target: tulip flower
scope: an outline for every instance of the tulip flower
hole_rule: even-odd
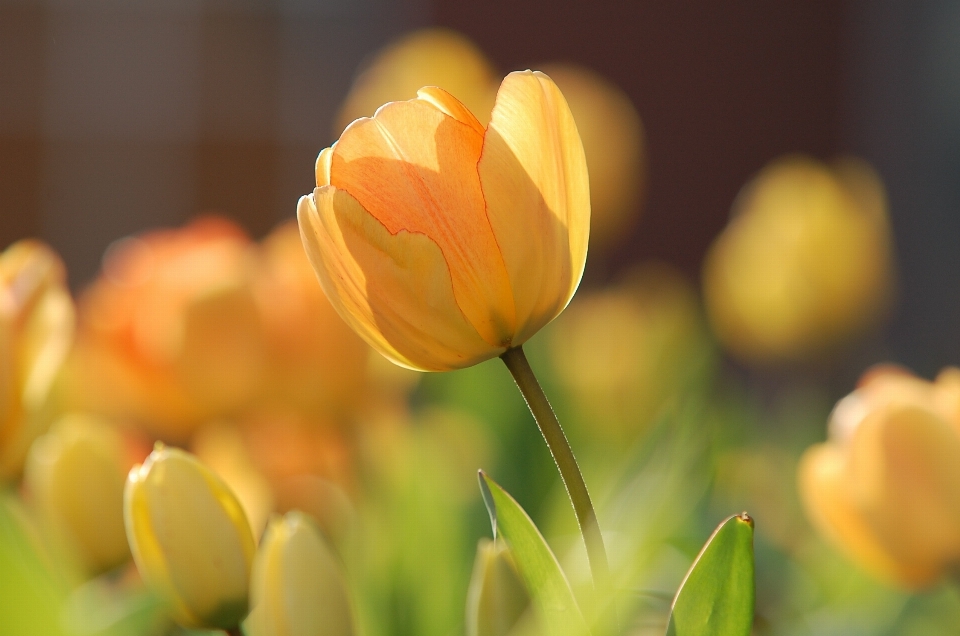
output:
[[[502,541],[496,542],[481,538],[478,548],[467,599],[467,636],[506,636],[519,621],[530,605],[530,598],[510,554],[509,550]]]
[[[122,564],[129,559],[130,553],[124,528],[123,507],[124,486],[129,463],[120,433],[106,421],[92,416],[73,414],[62,418],[32,445],[25,470],[25,485],[39,511],[63,537],[80,559],[87,572],[95,574]]]
[[[353,616],[344,581],[336,559],[319,531],[305,514],[294,510],[282,518],[274,518],[268,526],[254,561],[251,588],[252,611],[244,626],[248,636],[352,636],[355,632]]]
[[[0,481],[14,478],[19,474],[31,443],[50,421],[44,412],[50,399],[51,390],[73,341],[75,315],[73,302],[66,286],[65,270],[59,258],[50,248],[36,241],[24,240],[11,245],[0,254]]]
[[[893,272],[891,240],[883,186],[876,172],[862,161],[846,159],[829,166],[806,157],[784,157],[768,165],[743,189],[734,204],[731,221],[711,247],[704,261],[703,281],[705,304],[713,329],[726,348],[737,357],[753,364],[799,361],[829,352],[873,324],[884,312],[891,295]]]
[[[241,504],[219,477],[192,456],[182,451],[158,445],[143,464],[134,468],[129,474],[124,495],[124,516],[127,537],[138,569],[145,580],[165,601],[174,620],[185,627],[234,629],[247,613],[250,572],[255,551],[254,538]]]
[[[947,368],[931,384],[901,369],[886,367],[868,372],[856,390],[838,403],[830,418],[830,440],[806,450],[798,470],[799,487],[808,515],[816,528],[863,566],[879,577],[913,589],[931,585],[960,564],[960,369]]]
[[[487,128],[459,101],[441,88],[423,87],[415,100],[386,104],[371,118],[362,118],[349,125],[337,143],[321,152],[316,165],[317,189],[300,200],[298,214],[303,241],[324,290],[342,317],[374,348],[399,365],[428,372],[467,367],[519,346],[564,310],[579,283],[585,262],[590,218],[589,188],[583,149],[573,118],[562,94],[550,78],[536,71],[513,72],[502,81]]]

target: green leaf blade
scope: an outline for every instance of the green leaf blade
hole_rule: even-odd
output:
[[[744,513],[730,517],[720,524],[703,548],[691,567],[675,598],[667,632],[668,636],[749,636],[753,625],[755,589],[753,542],[753,520]]]
[[[480,486],[490,514],[495,536],[505,540],[510,549],[519,572],[545,623],[546,633],[568,636],[585,636],[590,632],[569,583],[556,558],[536,526],[520,505],[504,490],[481,470],[479,476]]]

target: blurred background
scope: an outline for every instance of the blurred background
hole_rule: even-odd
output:
[[[474,477],[483,466],[525,507],[549,540],[578,592],[589,586],[570,508],[541,438],[499,360],[446,374],[412,374],[385,363],[346,328],[319,290],[292,223],[298,198],[313,191],[315,157],[353,120],[389,100],[412,98],[423,83],[444,85],[486,122],[500,78],[512,69],[544,69],[563,90],[582,134],[591,177],[591,246],[583,285],[566,312],[525,346],[576,450],[606,531],[631,635],[661,634],[671,596],[706,537],[723,517],[747,509],[757,521],[757,634],[955,634],[960,621],[960,371],[960,326],[960,7],[951,2],[699,2],[496,0],[0,0],[0,249],[0,308],[15,317],[1,326],[0,389],[0,625],[17,625],[17,634],[107,636],[179,634],[131,566],[118,512],[124,475],[158,440],[190,449],[235,488],[258,536],[271,513],[302,509],[314,519],[342,562],[364,634],[436,636],[461,633],[478,540],[491,532]],[[105,546],[88,532],[109,517],[120,540]],[[73,506],[83,496],[98,516]]]
[[[578,62],[619,85],[642,115],[649,147],[649,176],[643,216],[612,258],[619,265],[656,256],[695,276],[708,244],[725,224],[736,191],[771,158],[787,152],[805,152],[823,158],[850,151],[872,162],[887,183],[902,279],[902,299],[891,327],[890,355],[929,375],[959,355],[960,344],[951,331],[960,321],[960,253],[953,247],[960,232],[960,185],[955,177],[960,159],[960,11],[950,2],[736,2],[722,7],[693,2],[657,3],[602,0],[588,7],[575,1],[334,0],[154,1],[142,3],[0,0],[0,244],[28,235],[42,236],[65,256],[74,288],[91,279],[106,246],[117,238],[155,225],[175,225],[200,211],[217,211],[237,220],[257,237],[294,212],[296,200],[312,188],[311,167],[318,150],[335,139],[334,120],[358,67],[376,50],[407,30],[434,25],[452,27],[476,41],[500,73],[550,62]]]

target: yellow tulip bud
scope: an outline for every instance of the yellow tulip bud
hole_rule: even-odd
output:
[[[129,474],[124,495],[124,513],[127,537],[139,571],[144,578],[166,602],[174,620],[187,627],[216,628],[235,628],[248,611],[248,588],[255,543],[249,524],[239,501],[219,477],[188,453],[159,445],[143,464],[134,468]]]
[[[809,517],[820,531],[874,574],[908,587],[929,586],[960,564],[960,422],[955,407],[957,369],[947,369],[931,384],[899,370],[886,368],[868,373],[857,390],[839,402],[831,417],[829,442],[809,448],[800,462],[798,475],[800,491]]]
[[[355,632],[353,616],[345,585],[336,559],[317,528],[306,515],[298,511],[292,511],[282,518],[276,517],[270,521],[254,562],[251,586],[252,611],[245,625],[245,631],[250,636],[352,636]]]
[[[129,559],[130,553],[124,528],[123,509],[123,494],[128,464],[120,433],[116,429],[98,418],[78,414],[62,417],[50,431],[36,440],[29,453],[25,473],[25,485],[35,504],[76,553],[86,570],[93,574],[113,568]]]
[[[46,246],[36,241],[25,240],[13,244],[0,254],[0,480],[14,478],[20,473],[30,444],[49,421],[43,412],[55,379],[64,361],[73,339],[75,314],[73,302],[65,282],[65,272],[59,257]]]
[[[719,339],[735,356],[757,363],[799,360],[818,355],[850,338],[876,320],[890,299],[893,274],[891,241],[883,186],[875,172],[863,162],[845,159],[832,167],[804,157],[786,157],[767,165],[742,191],[734,204],[732,220],[710,249],[704,262],[703,285],[708,316]]]
[[[480,539],[467,598],[467,636],[506,636],[519,621],[530,605],[529,595],[517,571],[508,548],[502,541],[492,541],[488,539]]]
[[[424,87],[416,99],[384,105],[373,118],[361,118],[349,126],[336,144],[322,151],[317,161],[317,189],[300,200],[298,214],[303,242],[325,292],[341,316],[374,348],[399,365],[428,372],[468,367],[522,344],[564,309],[579,284],[585,263],[590,219],[589,187],[583,149],[571,112],[555,83],[541,72],[512,72],[502,82],[486,129],[465,105],[443,89]]]
[[[369,116],[380,106],[388,102],[406,100],[414,97],[422,86],[437,86],[449,92],[480,117],[489,116],[495,93],[496,77],[491,64],[475,44],[457,32],[442,28],[428,28],[404,35],[381,50],[355,80],[335,122],[335,135],[357,118]]]

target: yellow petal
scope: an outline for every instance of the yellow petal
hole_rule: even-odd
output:
[[[436,86],[426,86],[418,90],[417,99],[433,106],[445,114],[471,127],[482,138],[485,133],[485,128],[465,105],[448,92]]]
[[[927,565],[917,567],[898,563],[882,545],[870,523],[859,509],[849,491],[847,480],[845,455],[835,444],[817,444],[805,452],[798,465],[798,489],[809,519],[816,528],[835,545],[846,552],[865,569],[885,579],[912,586],[924,585],[936,579],[938,572]]]
[[[317,187],[321,187],[330,184],[330,171],[333,152],[336,142],[329,147],[322,150],[319,154],[315,165],[316,183]]]
[[[482,156],[478,167],[489,218],[507,266],[514,295],[518,328],[513,344],[520,344],[560,313],[570,300],[579,283],[585,263],[590,221],[590,200],[586,163],[580,138],[568,106],[554,83],[543,73],[526,71],[510,73],[501,85],[485,138]]]
[[[437,104],[450,109],[454,98],[435,99],[442,93],[434,91],[432,101],[417,99],[387,104],[372,118],[357,119],[342,135],[333,153],[330,172],[330,184],[346,191],[394,236],[402,231],[424,235],[438,246],[447,265],[457,303],[478,333],[492,346],[509,345],[514,334],[516,323],[509,278],[485,209],[477,170],[483,139],[476,126],[446,114]],[[451,108],[460,116],[464,116],[462,110]]]
[[[400,366],[427,371],[449,370],[468,366],[502,353],[504,347],[494,347],[483,340],[461,311],[456,301],[449,271],[440,248],[427,236],[402,230],[392,234],[347,192],[330,186],[316,189],[314,195],[301,198],[298,213],[304,246],[325,291],[340,315],[372,346]]]

